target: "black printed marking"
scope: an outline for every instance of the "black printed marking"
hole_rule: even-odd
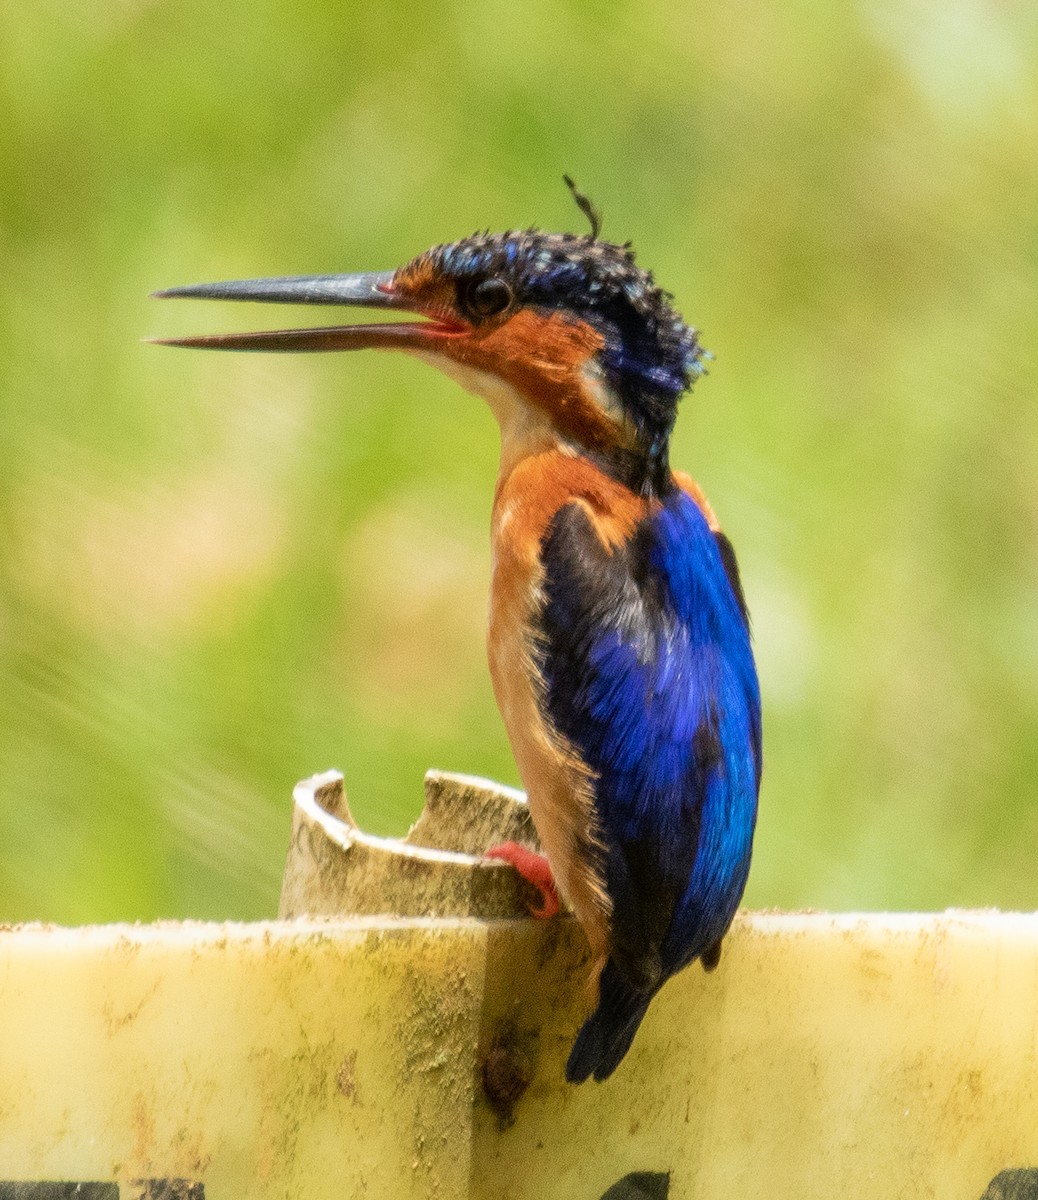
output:
[[[114,1182],[82,1181],[0,1181],[0,1200],[205,1200],[205,1188],[203,1182],[177,1177],[137,1180],[122,1186]]]
[[[980,1200],[1038,1200],[1038,1168],[1003,1169],[990,1183]]]
[[[33,1181],[0,1181],[0,1200],[120,1200],[119,1189],[117,1183],[105,1182]]]
[[[610,1187],[602,1196],[600,1200],[668,1200],[670,1172],[635,1172],[629,1174]]]

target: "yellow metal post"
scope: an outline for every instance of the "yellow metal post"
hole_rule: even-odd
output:
[[[920,1200],[978,1200],[997,1174],[1010,1170],[990,1196],[1032,1197],[1038,1163],[1038,916],[952,912],[945,915],[754,914],[737,920],[716,973],[687,970],[665,986],[616,1075],[603,1085],[567,1086],[564,1060],[583,1014],[584,947],[573,922],[498,918],[361,916],[242,925],[167,924],[78,929],[28,927],[0,930],[0,1198],[58,1195],[10,1190],[15,1181],[107,1182],[123,1195],[208,1198],[564,1200],[666,1195],[672,1200]]]

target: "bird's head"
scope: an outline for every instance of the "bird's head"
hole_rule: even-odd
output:
[[[174,288],[157,295],[327,305],[358,305],[417,314],[425,320],[175,339],[166,344],[230,350],[317,351],[381,348],[401,349],[437,366],[489,401],[507,438],[554,437],[597,459],[631,487],[650,494],[669,488],[668,445],[679,397],[703,371],[703,354],[695,330],[687,326],[650,274],[638,266],[630,249],[587,236],[529,231],[477,235],[428,250],[393,272],[248,280]]]

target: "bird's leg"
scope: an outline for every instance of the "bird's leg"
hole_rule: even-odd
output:
[[[531,915],[538,919],[549,919],[557,914],[560,906],[557,892],[550,865],[546,856],[528,849],[512,841],[489,848],[484,857],[509,862],[520,876],[534,887],[541,897],[541,903],[537,905],[526,903]]]

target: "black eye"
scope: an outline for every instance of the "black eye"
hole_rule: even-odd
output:
[[[469,315],[477,319],[486,318],[499,314],[508,308],[512,301],[512,290],[504,280],[495,277],[471,280],[462,288],[459,297],[463,310]]]

